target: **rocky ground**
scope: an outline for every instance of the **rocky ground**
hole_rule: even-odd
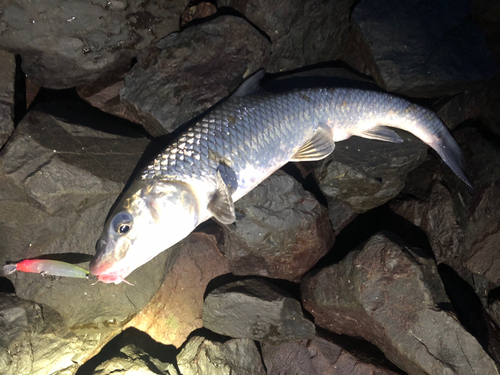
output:
[[[500,5],[486,0],[406,1],[373,0],[201,1],[149,2],[130,0],[80,2],[76,0],[4,1],[0,9],[0,264],[42,256],[88,266],[108,212],[129,179],[171,139],[170,133],[229,95],[252,72],[265,67],[264,89],[274,91],[313,86],[353,87],[389,91],[437,111],[463,150],[473,193],[424,144],[405,132],[399,134],[406,142],[398,144],[354,138],[338,143],[333,154],[323,161],[287,165],[236,203],[237,224],[223,227],[209,220],[184,240],[133,272],[127,279],[133,285],[93,284],[95,280],[44,277],[19,272],[0,278],[0,374],[185,374],[307,374],[499,374],[500,359],[500,116],[499,109]]]

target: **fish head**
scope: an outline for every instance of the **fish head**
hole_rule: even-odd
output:
[[[102,234],[97,244],[97,252],[90,264],[90,272],[104,283],[120,283],[133,271],[187,236],[199,224],[199,213],[198,200],[193,190],[188,184],[180,182],[167,182],[157,181],[151,182],[139,181],[134,183],[107,221]]]

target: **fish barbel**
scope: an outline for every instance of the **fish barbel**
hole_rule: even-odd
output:
[[[101,282],[118,284],[134,270],[187,236],[199,224],[212,217],[227,225],[235,221],[234,201],[241,198],[288,161],[310,161],[323,159],[334,151],[335,143],[353,136],[392,142],[404,142],[399,136],[387,126],[410,132],[434,149],[457,176],[470,186],[464,173],[461,153],[458,145],[435,113],[401,98],[386,93],[342,88],[302,89],[279,94],[255,92],[264,73],[260,71],[243,83],[231,97],[210,111],[199,121],[180,135],[139,174],[110,217],[98,242],[96,255],[90,265],[90,270]]]

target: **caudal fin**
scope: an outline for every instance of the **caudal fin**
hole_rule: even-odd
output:
[[[466,183],[470,191],[473,192],[474,188],[470,182],[467,178],[464,172],[464,165],[463,158],[460,147],[457,143],[453,138],[450,133],[446,131],[441,133],[435,140],[428,143],[440,156],[443,160],[449,167],[460,179]]]

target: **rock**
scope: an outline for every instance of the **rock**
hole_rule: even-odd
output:
[[[191,22],[212,16],[217,13],[217,7],[213,4],[209,2],[203,2],[203,1],[196,4],[197,5],[188,6],[184,11],[181,18],[181,26],[182,28]]]
[[[330,341],[320,337],[315,337],[314,339],[305,341],[284,343],[279,345],[264,344],[262,350],[263,359],[267,369],[267,375],[294,374],[299,375],[319,375],[323,374],[340,375],[348,375],[352,374],[361,375],[395,375],[399,373],[388,369],[379,364],[374,361],[365,360],[347,351]]]
[[[205,300],[202,316],[204,327],[219,334],[235,338],[246,338],[264,342],[277,343],[312,338],[315,333],[314,324],[303,317],[300,303],[272,284],[261,279],[248,279],[246,280],[233,282],[220,287],[209,293]]]
[[[172,364],[166,364],[162,363],[158,360],[153,358],[141,349],[132,344],[121,348],[117,354],[112,358],[104,362],[96,368],[92,374],[95,375],[124,375],[137,373],[143,375],[179,375]]]
[[[140,54],[137,63],[125,78],[124,88],[120,92],[120,100],[129,110],[134,112],[149,133],[156,136],[168,133],[204,111],[234,91],[244,78],[266,64],[270,51],[270,44],[262,35],[245,20],[231,16],[221,16],[209,22],[188,28],[179,33],[171,34]]]
[[[349,205],[342,202],[334,198],[328,197],[327,199],[328,205],[329,217],[332,224],[333,229],[335,233],[339,233],[343,229],[356,218],[357,214]]]
[[[499,374],[496,365],[473,336],[460,325],[452,311],[434,261],[417,249],[411,249],[399,244],[391,235],[378,234],[374,236],[359,250],[351,252],[339,263],[305,276],[301,285],[304,306],[315,318],[316,324],[333,332],[363,338],[374,344],[383,351],[387,358],[409,374],[442,373],[469,374]]]
[[[208,283],[216,277],[230,272],[226,261],[218,251],[216,237],[208,234],[194,232],[182,243],[180,254],[175,263],[163,282],[161,287],[146,307],[127,324],[125,328],[134,327],[146,333],[158,342],[166,345],[170,344],[180,348],[192,331],[203,327],[202,316],[202,310],[204,295]],[[163,319],[158,319],[159,315]]]
[[[406,141],[400,144],[369,140],[357,137],[353,137],[337,144],[334,153],[322,161],[318,162],[314,175],[322,191],[327,197],[335,199],[350,206],[357,213],[361,213],[385,203],[396,196],[404,188],[404,181],[407,173],[424,161],[426,154],[427,146],[408,133],[397,132]]]
[[[498,185],[500,178],[500,155],[497,149],[472,128],[464,128],[454,133],[467,158],[467,173],[476,191],[473,197],[468,193],[463,183],[455,183],[455,179],[446,168],[440,178],[444,183],[433,183],[427,197],[416,200],[411,198],[398,200],[391,203],[391,207],[394,211],[421,228],[426,232],[438,263],[444,263],[452,267],[475,287],[479,288],[480,284],[472,281],[470,274],[482,275],[491,283],[489,289],[500,283],[500,263],[496,241],[500,239],[500,191]],[[479,296],[489,292],[476,289]]]
[[[179,369],[183,375],[195,375],[199,374],[208,375],[223,375],[227,374],[250,375],[265,375],[266,373],[258,350],[254,342],[248,339],[236,339],[227,341],[224,344],[208,340],[203,337],[193,336],[188,342],[177,357],[177,361]]]
[[[137,53],[155,41],[179,29],[179,19],[189,0],[176,1],[169,3],[144,2],[137,0],[107,2],[103,0],[98,0],[91,2],[51,0],[40,2],[20,1],[8,1],[3,5],[0,26],[1,39],[0,48],[22,56],[22,68],[29,78],[44,87],[58,89],[67,88],[91,82],[99,77],[118,69],[128,66]]]
[[[298,282],[302,276],[306,272],[323,256],[329,251],[334,241],[334,233],[329,222],[327,209],[318,202],[311,193],[305,191],[297,181],[282,171],[278,171],[271,176],[244,197],[235,203],[236,212],[243,217],[237,220],[235,226],[226,227],[224,240],[220,246],[220,250],[228,261],[232,273],[236,275],[256,275],[282,279]]]
[[[220,8],[228,6],[240,13],[269,37],[272,43],[272,54],[267,70],[273,73],[292,70],[306,66],[328,61],[336,60],[341,56],[348,34],[350,10],[354,1],[350,0],[323,1],[309,0],[305,1],[299,0],[270,2],[259,0],[240,1],[236,0],[222,0],[217,3]]]
[[[88,84],[77,87],[77,92],[79,96],[93,106],[103,111],[136,123],[141,124],[141,117],[135,113],[136,111],[129,109],[120,101],[120,92],[124,87],[124,77],[129,72],[128,68],[121,71],[116,71],[112,74],[108,74]]]
[[[433,97],[458,93],[469,87],[475,82],[492,78],[496,71],[494,61],[486,46],[484,36],[468,18],[471,11],[471,4],[467,1],[442,1],[438,3],[424,0],[414,0],[403,2],[367,0],[357,4],[352,14],[353,26],[350,38],[350,45],[346,51],[347,61],[358,70],[374,77],[377,83],[388,91],[410,96]]]
[[[488,304],[487,308],[483,307],[480,299],[476,294],[475,289],[463,279],[450,267],[443,264],[438,267],[439,273],[447,294],[450,300],[459,320],[466,330],[473,335],[498,365],[500,362],[500,327],[495,323],[493,298],[488,298]]]
[[[460,124],[468,120],[478,119],[484,111],[487,104],[487,97],[490,91],[489,86],[491,85],[477,85],[480,87],[473,88],[450,98],[447,98],[438,104],[438,108],[436,110],[437,115],[440,117],[449,129],[453,129]]]
[[[41,105],[26,115],[5,147],[0,158],[0,238],[0,264],[43,256],[76,263],[90,260],[95,251],[95,246],[110,208],[132,173],[149,140],[125,128],[125,121],[118,121],[82,103],[63,101]],[[43,278],[39,275],[17,272],[9,276],[19,297],[51,308],[60,314],[63,327],[70,327],[76,338],[74,345],[84,345],[86,352],[72,355],[72,362],[78,366],[111,338],[148,303],[159,287],[180,249],[174,247],[171,251],[163,253],[133,273],[127,279],[136,286],[99,284],[91,286],[92,280],[64,278]],[[44,362],[48,369],[54,369]]]
[[[15,56],[5,51],[0,51],[0,150],[14,131],[14,86],[16,65],[15,60]]]
[[[445,263],[451,266],[459,267],[461,255],[461,245],[464,235],[457,221],[453,207],[453,200],[448,190],[441,183],[437,182],[432,185],[430,191],[430,195],[427,202],[412,200],[396,200],[391,203],[391,208],[397,213],[421,228],[427,233],[431,247],[435,256],[437,263]]]
[[[78,367],[85,359],[89,351],[93,350],[99,342],[110,338],[109,334],[99,329],[87,330],[83,335],[67,328],[61,316],[47,305],[42,305],[23,300],[12,294],[0,293],[0,369],[4,375],[28,374],[33,375],[46,375],[58,372],[71,374],[75,373]]]

